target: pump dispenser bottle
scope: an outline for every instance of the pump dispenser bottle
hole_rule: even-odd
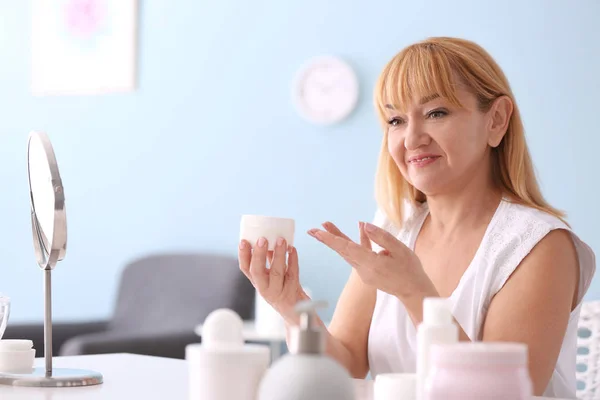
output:
[[[326,302],[314,302],[307,300],[296,304],[296,311],[300,317],[300,325],[291,329],[289,352],[274,363],[265,375],[259,388],[258,400],[314,400],[318,399],[337,400],[354,400],[355,396],[353,382],[347,370],[332,358],[325,354],[325,347],[326,333],[323,327],[315,326],[314,318],[316,314],[316,308],[326,306]]]

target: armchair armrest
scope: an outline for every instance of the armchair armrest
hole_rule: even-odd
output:
[[[108,326],[108,321],[90,321],[88,322],[58,323],[53,323],[52,330],[52,347],[53,355],[58,355],[60,349],[65,342],[72,337],[80,335],[100,332],[106,330]],[[44,328],[43,323],[29,323],[12,325],[9,323],[2,339],[28,339],[33,341],[34,348],[36,349],[36,357],[42,357],[44,354]]]
[[[128,353],[172,358],[185,359],[185,348],[188,344],[201,342],[201,339],[191,330],[172,332],[119,332],[109,331],[101,333],[96,333],[75,337],[67,341],[61,349],[60,356],[67,356],[89,354],[124,353]]]

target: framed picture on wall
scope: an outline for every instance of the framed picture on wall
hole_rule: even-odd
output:
[[[31,78],[31,88],[34,95],[88,95],[135,90],[136,82],[137,0],[32,0]]]

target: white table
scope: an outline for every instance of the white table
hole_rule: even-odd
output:
[[[126,354],[110,354],[69,357],[54,357],[54,367],[91,369],[102,373],[104,377],[104,383],[96,386],[69,388],[39,388],[0,386],[0,399],[7,400],[127,400],[135,399],[150,400],[206,400],[204,399],[188,399],[187,380],[187,361]],[[372,381],[355,380],[357,396],[355,400],[372,400]],[[36,366],[43,367],[43,359],[36,359]],[[540,400],[544,398],[535,398]]]

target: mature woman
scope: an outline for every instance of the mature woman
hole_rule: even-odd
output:
[[[375,105],[384,129],[376,184],[378,209],[373,223],[359,223],[360,244],[352,241],[330,222],[323,223],[323,229],[310,229],[309,234],[338,253],[353,267],[328,329],[327,352],[347,368],[355,378],[390,372],[415,372],[416,327],[422,320],[422,305],[424,297],[448,297],[463,340],[523,342],[529,346],[530,370],[536,396],[575,397],[576,332],[581,302],[595,272],[595,255],[570,229],[562,213],[545,202],[537,184],[517,105],[505,75],[487,52],[473,42],[454,38],[431,38],[405,48],[386,65],[375,88]],[[298,252],[280,239],[273,254],[268,254],[265,238],[255,243],[240,242],[239,266],[264,298],[291,324],[297,321],[292,307],[300,300],[308,298],[298,281]]]

